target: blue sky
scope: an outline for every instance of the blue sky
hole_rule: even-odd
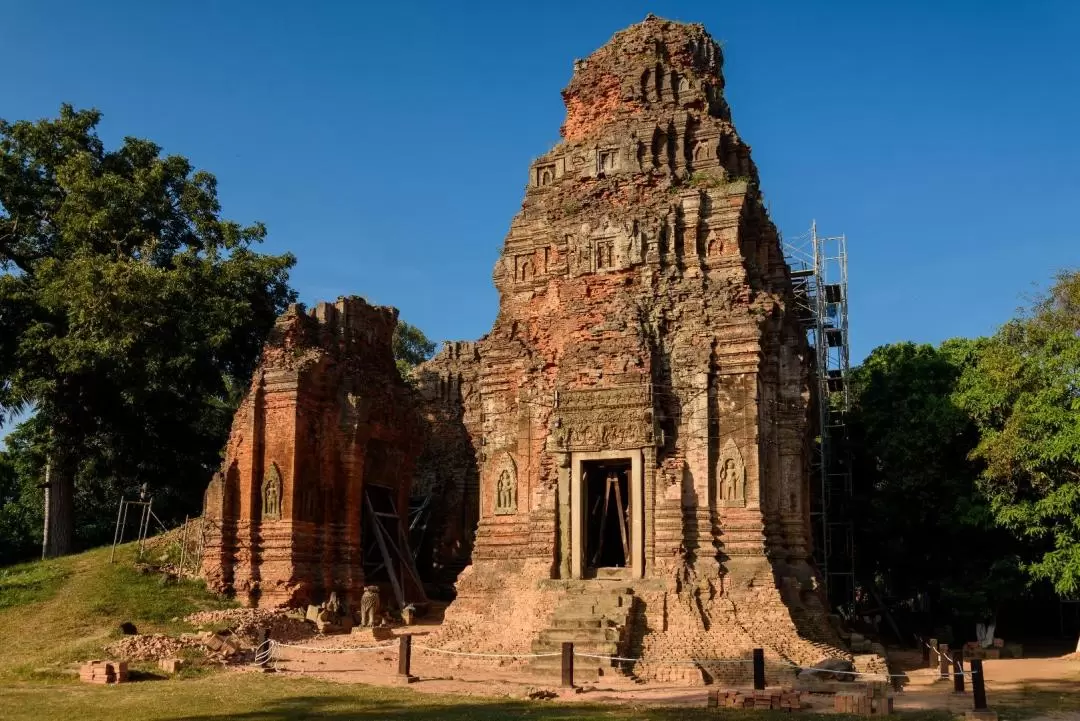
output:
[[[878,344],[907,339],[930,342],[990,332],[1059,268],[1080,265],[1080,59],[1080,3],[1062,2],[461,2],[69,2],[0,0],[0,118],[17,119],[54,115],[62,101],[103,110],[102,135],[112,144],[125,134],[149,138],[218,175],[225,215],[240,221],[263,220],[269,227],[268,251],[292,250],[300,259],[292,279],[304,303],[353,293],[396,306],[434,339],[477,338],[489,329],[498,305],[490,274],[511,218],[521,204],[529,161],[556,143],[564,112],[559,93],[569,79],[573,62],[648,13],[703,24],[724,46],[728,98],[740,133],[751,145],[774,220],[787,237],[800,234],[815,217],[821,230],[849,237],[853,356],[858,360]]]

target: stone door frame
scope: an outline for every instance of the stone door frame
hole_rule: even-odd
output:
[[[570,489],[570,525],[571,529],[570,552],[571,578],[581,579],[587,566],[586,560],[585,525],[587,516],[583,509],[587,503],[587,489],[582,480],[584,462],[599,460],[629,460],[632,467],[628,484],[631,510],[630,526],[631,534],[631,556],[628,560],[632,578],[643,578],[645,569],[645,537],[643,455],[641,449],[633,449],[570,453],[571,482]]]

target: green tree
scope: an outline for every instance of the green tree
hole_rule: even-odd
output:
[[[43,480],[41,473],[45,465],[43,450],[46,438],[40,418],[35,416],[23,422],[5,438],[5,448],[0,454],[0,566],[12,564],[41,554],[43,492],[40,486]]]
[[[420,329],[400,319],[395,329],[393,340],[393,350],[398,369],[403,378],[408,378],[411,369],[417,365],[431,358],[435,349],[435,343],[429,340]]]
[[[957,401],[975,420],[981,437],[971,456],[985,465],[979,481],[997,521],[1040,552],[1026,567],[1033,578],[1049,580],[1060,595],[1075,597],[1080,593],[1080,272],[1062,272],[1050,290],[988,340],[976,363],[962,375]]]
[[[922,627],[956,622],[972,623],[993,617],[1001,604],[1019,591],[1016,543],[994,526],[993,517],[975,485],[980,467],[967,457],[978,442],[977,430],[969,415],[952,400],[963,369],[975,362],[983,342],[959,339],[946,342],[940,348],[906,342],[876,348],[853,374],[854,401],[851,422],[853,458],[858,503],[855,515],[860,578],[873,581],[882,595],[901,601],[920,600],[929,613],[911,622]]]
[[[221,218],[216,179],[178,155],[164,155],[153,142],[127,137],[116,150],[107,150],[95,131],[101,114],[64,105],[56,119],[0,123],[0,414],[7,415],[33,405],[51,467],[49,553],[66,553],[73,547],[76,511],[94,511],[78,520],[85,541],[100,535],[113,521],[99,504],[115,505],[118,493],[145,483],[153,490],[157,507],[193,508],[218,455],[231,418],[231,387],[247,383],[269,327],[294,296],[287,283],[293,256],[259,254],[252,248],[266,236],[262,224],[246,226]]]

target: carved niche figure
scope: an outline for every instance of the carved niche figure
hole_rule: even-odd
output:
[[[555,448],[566,448],[568,444],[568,429],[563,423],[561,418],[556,418],[552,432],[552,437]]]
[[[511,514],[516,512],[516,480],[510,468],[505,468],[499,475],[496,486],[496,497],[495,514]]]
[[[359,606],[360,612],[360,625],[364,627],[375,627],[380,607],[380,598],[378,586],[370,585],[364,587]]]
[[[746,505],[745,472],[745,466],[738,448],[733,440],[729,438],[722,449],[718,466],[718,483],[720,506],[737,507]]]
[[[281,515],[282,480],[279,469],[275,463],[272,462],[262,485],[262,518],[267,519],[279,519]]]

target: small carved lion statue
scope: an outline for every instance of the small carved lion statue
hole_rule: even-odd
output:
[[[378,621],[376,621],[380,608],[380,599],[378,586],[370,585],[365,587],[359,603],[360,612],[360,625],[364,627],[374,627]]]

